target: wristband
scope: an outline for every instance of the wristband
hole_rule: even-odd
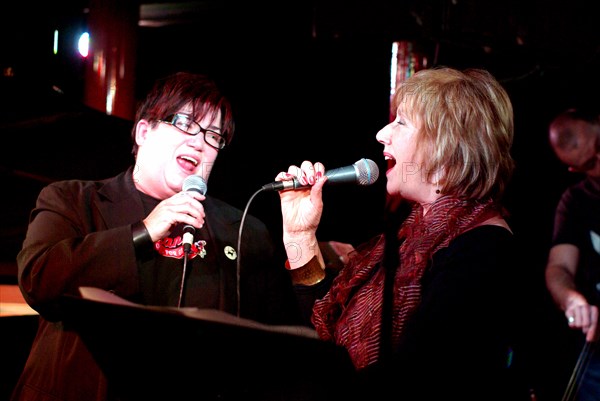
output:
[[[294,269],[290,269],[289,262],[290,261],[286,261],[285,265],[286,269],[290,272],[292,284],[297,284],[310,286],[318,283],[323,280],[326,276],[324,269],[321,266],[316,255],[309,262],[302,266],[298,268]]]

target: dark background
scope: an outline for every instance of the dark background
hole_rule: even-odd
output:
[[[554,207],[564,187],[581,177],[572,175],[555,159],[547,143],[547,125],[553,115],[564,108],[579,105],[597,105],[600,32],[596,2],[579,0],[564,1],[520,0],[488,1],[462,0],[351,1],[230,2],[218,1],[142,2],[137,34],[135,88],[136,99],[141,99],[155,79],[180,69],[206,73],[216,79],[231,99],[236,111],[237,129],[233,144],[220,155],[208,185],[209,193],[244,209],[254,193],[288,166],[307,159],[323,161],[329,169],[350,164],[363,157],[373,159],[383,170],[382,146],[375,141],[376,132],[387,123],[392,41],[410,40],[428,60],[428,66],[477,67],[489,69],[509,91],[515,110],[515,140],[513,152],[518,167],[505,199],[513,228],[523,245],[523,276],[514,278],[527,286],[532,308],[524,329],[531,341],[526,367],[528,379],[542,401],[559,400],[577,351],[563,344],[569,336],[564,319],[553,306],[544,288],[543,272],[551,233]],[[16,283],[15,257],[26,231],[28,214],[41,187],[54,179],[103,178],[117,174],[131,162],[130,120],[91,109],[82,102],[86,61],[69,52],[57,58],[50,54],[52,29],[58,25],[74,35],[85,27],[89,1],[63,1],[27,1],[2,5],[0,16],[0,66],[4,72],[0,94],[0,136],[0,172],[4,185],[0,215],[0,277],[3,282]],[[319,237],[359,244],[382,230],[386,180],[381,179],[370,187],[342,186],[325,190],[326,206]],[[277,194],[262,193],[253,199],[249,211],[272,227],[275,238],[281,233]],[[6,68],[11,67],[15,75],[6,77]]]

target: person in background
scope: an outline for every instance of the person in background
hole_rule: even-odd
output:
[[[555,211],[553,235],[545,272],[546,286],[558,308],[564,313],[566,321],[570,328],[581,331],[581,344],[589,343],[591,351],[589,364],[583,373],[579,390],[576,399],[580,401],[600,401],[600,354],[595,351],[598,337],[598,307],[600,300],[600,116],[598,112],[582,109],[568,109],[556,115],[549,125],[549,142],[557,158],[568,167],[569,171],[583,174],[582,180],[566,189],[563,193]]]
[[[99,181],[70,180],[53,183],[42,189],[31,215],[26,237],[18,257],[18,284],[27,303],[39,313],[39,328],[23,371],[12,395],[12,401],[40,400],[73,401],[114,399],[114,390],[79,335],[63,325],[64,313],[61,303],[62,296],[78,296],[80,286],[90,286],[109,291],[127,300],[145,305],[209,308],[270,324],[296,323],[298,316],[289,276],[279,268],[275,256],[275,247],[265,225],[253,216],[246,216],[241,244],[242,249],[238,249],[238,236],[243,212],[207,194],[201,189],[182,191],[183,181],[194,174],[206,185],[218,156],[232,142],[234,122],[230,104],[213,81],[204,75],[180,72],[157,81],[137,111],[132,132],[134,164],[117,176]],[[236,262],[242,252],[241,306],[236,291]],[[187,225],[194,227],[195,236],[188,250],[184,249],[183,227]],[[188,261],[185,281],[183,277],[183,257]]]
[[[288,258],[286,266],[292,278],[297,296],[321,338],[338,344],[348,351],[359,378],[352,386],[360,394],[371,399],[426,400],[510,400],[529,399],[528,389],[521,386],[511,367],[518,328],[518,306],[523,307],[516,282],[520,277],[516,239],[506,219],[501,199],[513,172],[514,162],[510,153],[513,140],[513,108],[507,92],[488,71],[477,69],[434,68],[419,71],[402,83],[394,95],[395,120],[377,132],[376,139],[383,147],[383,157],[387,163],[386,188],[389,197],[398,199],[410,209],[406,217],[380,235],[357,247],[338,275],[325,268],[316,235],[324,209],[322,191],[327,182],[324,163],[306,160],[279,173],[275,180],[282,181],[295,179],[307,186],[300,189],[280,191],[284,244]]]

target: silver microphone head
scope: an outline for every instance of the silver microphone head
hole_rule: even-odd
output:
[[[377,181],[379,174],[379,169],[376,163],[369,159],[363,158],[354,163],[357,173],[357,184],[362,185],[370,185]]]
[[[182,186],[182,191],[195,191],[205,195],[207,190],[207,185],[205,181],[201,176],[195,175],[190,175],[184,179]]]

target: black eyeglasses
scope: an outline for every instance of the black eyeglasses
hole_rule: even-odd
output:
[[[195,136],[199,133],[203,134],[204,141],[210,146],[218,150],[222,149],[227,145],[225,137],[218,133],[201,127],[200,124],[193,120],[190,115],[178,113],[167,117],[163,120],[159,120],[157,121],[172,125],[184,133]]]

